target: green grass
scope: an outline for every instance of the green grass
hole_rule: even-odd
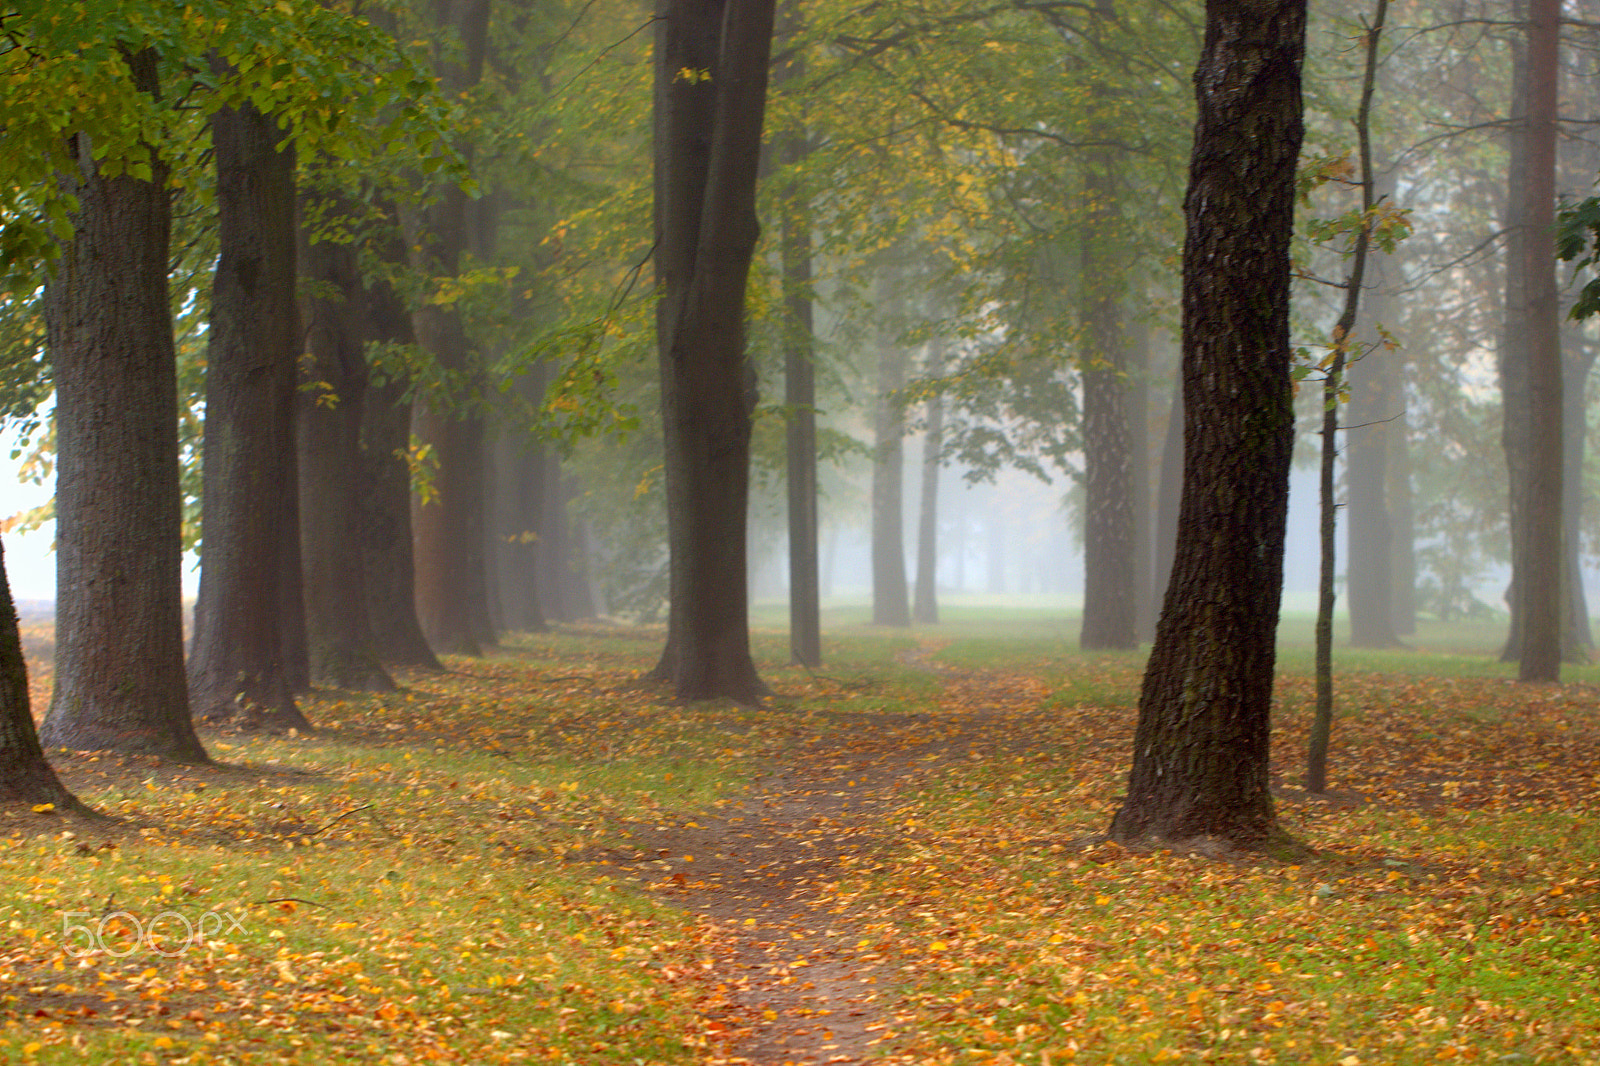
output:
[[[711,927],[570,861],[630,829],[712,808],[820,740],[916,744],[933,730],[863,731],[861,715],[988,716],[992,754],[954,759],[897,800],[877,848],[845,862],[825,909],[893,963],[882,991],[913,1062],[992,1063],[1591,1061],[1600,1056],[1600,1010],[1592,996],[1600,897],[1594,706],[1585,689],[1505,685],[1494,626],[1423,627],[1414,650],[1339,652],[1341,721],[1335,736],[1335,786],[1369,797],[1365,806],[1283,799],[1284,823],[1323,852],[1300,865],[1242,864],[1078,843],[1106,826],[1122,789],[1143,653],[1080,654],[1068,612],[950,603],[942,625],[903,631],[829,623],[825,666],[814,673],[789,665],[784,619],[762,614],[752,646],[779,698],[759,710],[722,702],[679,707],[637,680],[658,653],[660,632],[591,626],[515,638],[503,654],[385,696],[326,694],[305,707],[322,729],[312,737],[212,739],[213,754],[241,769],[220,773],[80,757],[65,761],[84,799],[129,821],[109,839],[81,826],[0,840],[0,1062],[440,1062],[705,1063],[707,985],[691,978],[719,956]],[[103,935],[128,958],[71,956],[62,929],[118,910],[135,917],[224,915],[240,923],[169,959],[129,939],[125,920],[109,919]],[[1309,702],[1309,654],[1291,617],[1280,654],[1278,770],[1292,780]],[[1590,684],[1596,667],[1564,671]]]

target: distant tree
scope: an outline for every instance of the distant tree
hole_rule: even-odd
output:
[[[413,312],[416,342],[438,364],[439,381],[420,395],[413,410],[412,433],[431,450],[436,463],[431,496],[416,500],[413,511],[417,615],[430,644],[438,652],[477,655],[491,634],[481,631],[479,613],[485,613],[483,535],[485,433],[481,414],[474,410],[470,394],[478,384],[477,357],[458,301],[430,292]],[[434,200],[408,219],[408,246],[415,271],[432,286],[458,278],[469,238],[469,194],[456,182],[438,189]],[[483,79],[491,0],[451,0],[434,5],[435,67],[446,90],[455,98],[466,94]]]
[[[286,130],[249,104],[219,111],[211,119],[216,168],[220,257],[214,278],[207,357],[201,577],[188,670],[191,706],[197,719],[251,727],[309,729],[309,723],[297,709],[285,664],[286,598],[300,593],[299,584],[285,588],[285,540],[298,553],[297,508],[285,485],[293,485],[295,360],[299,344],[295,289],[295,155]]]
[[[1136,647],[1136,585],[1132,451],[1126,384],[1126,341],[1120,312],[1121,278],[1116,265],[1123,258],[1112,245],[1116,182],[1112,153],[1100,149],[1092,153],[1085,167],[1085,194],[1088,216],[1080,248],[1080,295],[1084,342],[1080,361],[1083,392],[1085,593],[1080,642],[1085,649]]]
[[[811,151],[810,139],[802,118],[782,134],[776,150],[786,181],[779,201],[781,288],[785,313],[782,335],[786,410],[785,443],[791,660],[814,669],[822,664],[818,545],[818,474],[814,310],[814,222],[809,189],[799,170]],[[803,25],[797,4],[788,9],[779,35],[785,44],[784,58],[774,64],[774,90],[790,90],[805,75],[804,54],[797,41]]]
[[[4,565],[3,549],[0,545],[0,803],[26,804],[32,806],[50,804],[58,812],[86,812],[87,808],[68,791],[44,757],[31,712],[26,669],[17,618]]]
[[[57,534],[56,664],[51,706],[39,733],[43,746],[156,754],[193,764],[210,761],[193,728],[184,674],[175,348],[168,288],[171,218],[167,163],[149,147],[147,172],[107,175],[88,134],[70,136],[70,168],[58,175],[63,192],[76,200],[71,239],[63,245],[45,291],[45,316],[56,385],[57,469],[56,502]],[[146,49],[124,53],[132,88],[140,94],[159,95],[158,55]]]
[[[1174,569],[1143,684],[1127,797],[1111,822],[1110,836],[1120,841],[1212,839],[1242,848],[1269,849],[1290,844],[1278,825],[1268,784],[1272,689],[1293,434],[1289,329],[1290,246],[1302,125],[1301,75],[1306,0],[1207,0],[1205,40],[1194,78],[1198,109],[1186,202],[1187,233],[1183,263],[1184,482]]]
[[[1513,421],[1524,422],[1525,474],[1512,488],[1512,514],[1521,513],[1521,535],[1513,541],[1513,591],[1521,618],[1518,677],[1524,681],[1558,681],[1562,656],[1561,538],[1562,460],[1562,372],[1553,229],[1555,194],[1560,15],[1560,0],[1528,0],[1525,180],[1511,195],[1523,197],[1521,262],[1508,265],[1522,274],[1527,341],[1526,397],[1516,404],[1508,395],[1505,421],[1510,435]]]
[[[368,610],[379,660],[388,665],[433,670],[443,669],[420,626],[415,599],[411,500],[412,486],[410,459],[412,403],[408,397],[409,381],[391,369],[381,384],[370,386],[363,406],[361,434],[362,544]],[[415,338],[408,309],[388,281],[381,277],[367,278],[362,306],[368,343],[399,348],[411,347]],[[397,230],[386,235],[375,238],[375,258],[395,269],[405,258]]]
[[[935,394],[926,403],[921,469],[916,567],[912,612],[913,621],[920,624],[937,624],[939,620],[937,588],[938,537],[938,489],[942,465],[944,404],[942,396]],[[944,341],[937,338],[931,343],[926,374],[935,377],[942,373],[944,358]]]
[[[878,625],[907,626],[911,623],[903,531],[903,455],[905,424],[903,390],[906,383],[906,353],[892,337],[881,338],[877,354],[877,388],[874,413],[871,548],[873,603],[872,622]]]
[[[658,0],[656,10],[654,155],[656,231],[657,321],[670,555],[668,641],[654,674],[672,680],[678,699],[758,699],[768,691],[756,672],[749,650],[746,531],[755,376],[745,349],[745,298],[751,260],[758,235],[755,200],[774,16],[773,0]]]
[[[365,294],[355,233],[349,231],[355,206],[333,190],[308,189],[302,192],[297,260],[302,276],[314,283],[301,292],[301,318],[304,324],[304,354],[300,362],[295,437],[298,466],[300,533],[309,675],[313,684],[341,689],[385,691],[395,686],[379,661],[368,608],[362,538],[360,439],[368,378]]]

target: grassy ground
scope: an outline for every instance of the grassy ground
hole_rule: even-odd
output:
[[[786,634],[770,625],[756,633],[757,658],[779,697],[764,708],[670,705],[634,678],[652,662],[660,634],[589,627],[516,640],[497,657],[412,679],[385,698],[325,693],[305,705],[320,732],[308,738],[207,738],[218,767],[182,768],[147,760],[64,754],[56,762],[78,795],[123,822],[99,828],[20,811],[0,835],[0,1062],[779,1062],[1130,1063],[1173,1061],[1368,1063],[1600,1060],[1600,1009],[1594,1002],[1600,846],[1591,828],[1597,794],[1595,668],[1569,668],[1563,687],[1522,687],[1486,655],[1497,634],[1462,626],[1423,632],[1413,652],[1342,654],[1332,796],[1308,797],[1296,787],[1311,694],[1305,651],[1284,648],[1274,778],[1285,823],[1320,852],[1301,866],[1236,864],[1094,844],[1122,790],[1142,656],[1076,653],[1074,618],[1051,609],[980,607],[906,635],[830,621],[827,667],[815,674],[788,666]],[[35,660],[35,706],[48,694],[48,663]]]

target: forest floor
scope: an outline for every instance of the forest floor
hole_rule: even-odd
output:
[[[9,812],[0,827],[0,878],[13,887],[0,928],[0,1062],[528,1062],[705,1064],[1254,1062],[1593,1061],[1600,1057],[1600,1006],[1594,1002],[1600,847],[1593,829],[1600,713],[1590,680],[1530,688],[1454,659],[1359,661],[1342,676],[1333,795],[1312,798],[1295,787],[1311,684],[1290,665],[1280,684],[1274,784],[1286,825],[1319,852],[1297,866],[1125,851],[1100,839],[1125,777],[1139,657],[1076,654],[1050,631],[1003,640],[959,623],[908,636],[858,630],[833,641],[825,677],[778,665],[782,634],[757,634],[764,672],[780,696],[764,707],[671,704],[638,680],[657,635],[598,627],[519,639],[490,660],[452,660],[450,674],[411,677],[398,695],[320,694],[305,705],[319,732],[309,737],[206,737],[218,764],[197,768],[111,755],[58,755],[63,779],[116,824],[65,822],[50,812]],[[48,649],[33,645],[36,709],[48,695]]]

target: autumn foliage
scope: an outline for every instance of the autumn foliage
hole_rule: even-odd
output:
[[[1537,689],[1511,683],[1487,657],[1395,652],[1344,665],[1332,793],[1312,799],[1297,788],[1312,686],[1300,652],[1286,652],[1275,712],[1273,793],[1284,824],[1319,852],[1299,865],[1127,850],[1098,839],[1124,789],[1140,662],[1135,654],[1078,655],[1047,627],[1006,642],[960,621],[906,637],[852,630],[831,646],[828,676],[788,667],[783,633],[757,631],[756,654],[779,696],[764,707],[666,704],[663,689],[641,682],[660,634],[599,628],[522,639],[498,659],[450,662],[455,673],[412,678],[399,694],[318,696],[316,737],[210,738],[218,766],[180,766],[146,757],[58,755],[57,768],[76,794],[125,821],[105,829],[26,809],[9,816],[0,862],[8,893],[0,944],[0,1059],[9,1062],[859,1062],[876,1055],[904,1063],[1581,1061],[1600,1054],[1591,982],[1600,857],[1587,821],[1595,803],[1596,712],[1589,682]],[[237,918],[196,942],[167,914]],[[36,657],[33,701],[42,706],[50,678]],[[85,955],[85,936],[93,925],[107,950]]]

